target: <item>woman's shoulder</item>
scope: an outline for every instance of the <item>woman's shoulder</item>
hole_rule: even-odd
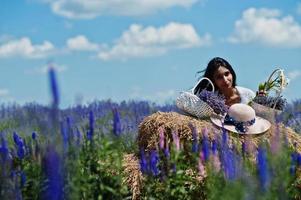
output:
[[[242,87],[240,86],[236,86],[236,88],[238,91],[241,97],[242,104],[243,103],[247,103],[253,99],[256,95],[254,91],[248,88]]]

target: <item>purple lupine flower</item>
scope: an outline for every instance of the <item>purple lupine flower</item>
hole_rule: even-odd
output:
[[[68,136],[66,128],[63,121],[60,123],[61,130],[61,134],[63,139],[63,143],[64,149],[66,149],[68,145]]]
[[[158,166],[157,166],[159,161],[159,157],[157,152],[156,150],[152,150],[151,152],[150,159],[150,169],[152,173],[154,176],[158,176],[159,172]]]
[[[13,138],[16,146],[17,148],[17,156],[21,159],[23,159],[25,156],[25,145],[23,140],[15,131],[13,134]]]
[[[9,155],[9,151],[8,147],[7,142],[3,135],[1,133],[1,144],[0,151],[1,157],[3,162],[7,162],[5,161],[7,160]]]
[[[214,156],[217,152],[217,143],[215,139],[212,141],[212,153]]]
[[[202,148],[202,149],[205,161],[207,161],[209,159],[210,153],[209,145],[208,136],[208,131],[205,127],[203,130]]]
[[[297,164],[300,168],[301,164],[301,154],[299,152],[298,157]]]
[[[94,129],[95,123],[94,114],[92,110],[89,112],[89,132],[92,136],[93,138],[94,133]]]
[[[59,93],[57,83],[55,71],[54,67],[50,66],[48,71],[49,75],[50,86],[52,97],[52,103],[54,107],[57,107],[59,103]]]
[[[257,167],[259,175],[259,178],[261,186],[264,190],[266,190],[269,184],[269,178],[268,165],[267,160],[266,151],[261,145],[258,149],[257,162]]]
[[[36,132],[32,132],[32,139],[35,140],[36,140],[37,135]]]
[[[44,173],[47,178],[47,182],[45,182],[45,190],[43,193],[43,199],[48,200],[58,200],[63,198],[63,180],[61,172],[61,159],[59,155],[56,151],[54,147],[50,146],[48,146],[44,157],[42,163],[42,168]]]
[[[178,152],[180,149],[180,142],[177,131],[172,131],[173,142],[175,146],[175,148]]]
[[[299,154],[297,152],[293,152],[291,155],[291,159],[290,172],[291,175],[295,175],[296,173],[296,167],[298,164]]]
[[[160,149],[164,149],[164,145],[165,141],[164,142],[165,139],[164,134],[164,130],[161,126],[159,129],[159,145]]]
[[[223,152],[223,162],[222,162],[225,175],[226,179],[229,180],[235,180],[236,178],[236,172],[235,157],[234,153],[229,147],[225,147],[225,150]]]
[[[170,158],[170,153],[168,145],[166,145],[166,148],[164,150],[164,154],[167,160]]]
[[[115,136],[119,136],[120,135],[122,130],[121,131],[121,126],[120,115],[117,109],[118,108],[113,108],[113,133]]]
[[[24,146],[25,145],[21,144],[17,147],[17,156],[21,159],[23,159],[25,156],[25,151]]]
[[[144,149],[141,149],[140,152],[140,158],[139,162],[140,166],[140,169],[143,174],[146,174],[148,172],[148,168],[147,161],[145,156]]]
[[[79,145],[80,145],[81,138],[81,136],[82,138],[81,133],[77,127],[76,132],[76,144]]]
[[[24,187],[24,186],[26,182],[26,176],[24,172],[22,170],[20,173],[20,186],[21,188]]]
[[[194,153],[198,152],[198,144],[199,146],[198,141],[198,135],[196,127],[191,124],[189,124],[189,126],[192,132],[192,139],[193,139],[192,143],[193,141],[192,146],[192,152]]]
[[[71,119],[72,118],[68,117],[66,119],[66,124],[67,128],[66,126],[68,138],[72,137],[73,139],[71,124]]]
[[[13,139],[16,145],[19,145],[21,139],[19,135],[15,132],[13,132]]]
[[[227,130],[223,127],[222,128],[222,146],[227,146],[228,140]]]
[[[86,135],[88,140],[92,141],[93,137],[93,135],[91,131],[92,130],[87,130]]]

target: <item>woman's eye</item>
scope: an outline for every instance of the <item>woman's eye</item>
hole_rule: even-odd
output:
[[[230,72],[225,72],[225,76],[229,76],[230,74]]]

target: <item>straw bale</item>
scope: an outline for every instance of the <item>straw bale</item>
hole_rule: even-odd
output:
[[[132,194],[132,199],[135,200],[140,199],[140,193],[143,181],[144,180],[141,172],[140,169],[138,158],[133,154],[125,154],[123,158],[123,162],[122,163],[124,170],[124,178],[123,182],[128,185],[128,186],[131,190]]]
[[[202,131],[205,127],[208,131],[208,138],[210,142],[218,137],[221,137],[222,133],[221,128],[218,127],[212,124],[210,120],[204,120],[197,119],[191,116],[184,115],[174,112],[157,112],[149,116],[144,119],[139,126],[139,130],[137,139],[139,148],[142,148],[148,151],[152,149],[156,149],[159,139],[159,128],[162,127],[166,138],[169,144],[172,140],[172,131],[176,131],[179,135],[180,141],[192,141],[192,133],[191,129],[189,125],[192,124],[197,130],[199,137],[202,137]],[[257,147],[261,141],[268,141],[277,133],[276,129],[276,125],[273,124],[270,130],[262,134],[255,135],[249,136],[243,135],[239,135],[235,133],[229,133],[229,139],[230,143],[241,143],[248,139]],[[286,137],[287,141],[290,146],[295,147],[298,152],[301,153],[301,136],[295,132],[290,128],[286,127],[282,124],[279,124],[279,130],[278,132],[281,136]]]
[[[124,176],[123,183],[127,185],[130,189],[132,193],[132,200],[137,200],[141,199],[141,190],[143,186],[143,182],[145,179],[142,174],[140,170],[139,162],[138,157],[134,154],[125,154],[123,158],[123,162],[122,163],[124,170]],[[191,169],[188,169],[184,171],[185,175],[189,176],[196,180],[197,182],[202,183],[204,184],[203,179],[204,181],[204,176],[200,175],[195,171]],[[189,185],[192,183],[188,182],[185,184]]]
[[[137,137],[138,146],[148,151],[152,149],[156,149],[159,141],[159,128],[162,127],[168,144],[172,142],[172,131],[176,131],[181,141],[192,141],[192,132],[189,125],[192,124],[197,130],[199,137],[202,137],[202,131],[205,127],[208,131],[208,136],[209,142],[221,136],[222,132],[220,128],[215,126],[208,120],[200,120],[193,117],[184,115],[174,112],[156,112],[143,120],[139,126],[138,139]],[[287,143],[301,153],[301,136],[295,132],[291,128],[285,127],[282,123],[277,126],[273,124],[270,130],[262,134],[254,136],[244,136],[233,133],[229,133],[229,139],[230,143],[240,144],[244,141],[249,138],[249,140],[256,148],[261,141],[272,141],[273,137],[276,137],[275,133],[279,133],[279,136],[286,139]],[[132,193],[132,199],[140,199],[141,191],[144,178],[140,170],[139,161],[137,155],[133,154],[125,154],[123,161],[123,165],[125,173],[125,178],[124,180],[131,189]],[[193,174],[191,176],[202,182],[203,178],[191,170],[184,173]],[[250,159],[255,162],[255,154],[250,156]]]

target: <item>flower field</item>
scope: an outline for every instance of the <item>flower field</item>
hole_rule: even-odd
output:
[[[137,142],[138,126],[144,118],[158,111],[166,112],[177,111],[175,105],[158,105],[142,101],[132,101],[116,103],[109,100],[92,102],[87,105],[79,105],[64,109],[59,109],[59,94],[54,70],[49,70],[49,77],[52,96],[51,106],[44,106],[32,103],[21,106],[13,104],[0,106],[0,199],[130,199],[134,198],[139,199],[301,199],[301,155],[294,146],[290,146],[287,141],[286,133],[277,128],[277,124],[283,124],[301,135],[301,100],[288,104],[282,114],[278,116],[274,136],[271,140],[261,142],[258,149],[246,142],[241,145],[229,142],[227,132],[223,130],[216,133],[216,139],[210,142],[207,137],[209,129],[197,130],[191,123],[192,137],[192,142],[184,144],[179,138],[177,132],[172,132],[171,139],[166,137],[164,130],[159,129],[159,138],[157,148],[150,151],[139,149]],[[124,170],[124,157],[130,154],[136,156],[140,174],[142,178],[130,186],[125,180],[132,176]],[[139,185],[139,191],[134,190],[135,184]]]

